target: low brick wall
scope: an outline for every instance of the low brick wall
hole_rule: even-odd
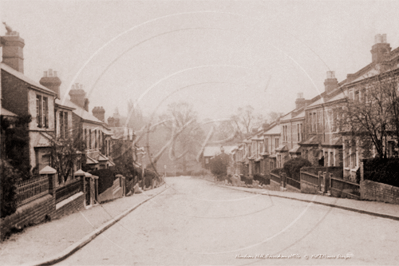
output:
[[[291,192],[296,192],[300,193],[301,191],[301,190],[295,187],[288,184],[286,184],[286,191]]]
[[[270,180],[270,188],[271,190],[275,190],[280,191],[280,183],[277,182],[271,179]]]
[[[318,194],[319,188],[318,190],[318,186],[314,184],[301,179],[301,192],[311,194]]]
[[[347,198],[354,199],[358,199],[360,198],[359,191],[359,184],[358,184],[348,181],[341,179],[335,178],[331,178],[330,183],[331,181],[331,188],[330,186],[331,195],[335,197]]]
[[[369,200],[385,202],[390,203],[399,204],[399,187],[396,187],[389,185],[381,183],[368,180],[365,180],[360,182],[360,198],[365,200]]]
[[[100,203],[105,201],[110,200],[124,196],[123,195],[123,187],[120,187],[120,183],[119,179],[115,179],[113,185],[102,193],[98,195],[98,200]]]
[[[63,216],[68,215],[83,209],[85,208],[84,202],[85,200],[85,194],[82,192],[80,192],[75,195],[61,202],[56,205],[56,209],[52,217],[52,218],[57,219]],[[66,201],[69,201],[68,203],[64,204],[62,203]],[[70,201],[68,200],[72,198],[74,199]],[[61,206],[59,207],[57,209],[57,206]]]
[[[1,219],[0,232],[1,240],[10,232],[13,227],[21,227],[21,228],[32,225],[40,223],[44,221],[46,216],[52,217],[55,212],[55,200],[53,196],[49,194],[44,196],[29,203],[18,208],[15,213],[11,215]]]

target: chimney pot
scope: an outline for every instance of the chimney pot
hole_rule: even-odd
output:
[[[375,44],[381,43],[382,38],[381,35],[382,34],[376,34],[375,37]]]
[[[328,93],[332,91],[336,88],[338,87],[338,82],[336,78],[335,79],[335,75],[334,71],[327,71],[327,77],[324,83],[325,87],[325,91]]]
[[[55,75],[54,77],[52,69],[47,70],[49,71],[44,71],[44,75],[43,76],[40,80],[39,83],[44,86],[53,91],[57,94],[56,98],[60,99],[60,90],[61,80]]]
[[[18,33],[10,29],[10,32],[7,32],[5,36],[0,36],[0,46],[2,46],[2,62],[6,64],[19,72],[24,73],[23,54],[23,49],[25,45],[24,39],[20,38]]]
[[[382,34],[382,43],[387,43],[387,34]]]
[[[372,47],[371,51],[370,51],[372,55],[372,62],[375,63],[380,63],[384,61],[386,57],[386,55],[390,53],[391,52],[391,48],[389,44],[388,42],[387,44],[387,35],[385,34],[377,34],[375,37],[375,43]]]

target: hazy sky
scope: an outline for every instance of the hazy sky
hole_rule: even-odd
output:
[[[1,1],[1,20],[6,22],[24,38],[25,74],[38,82],[45,71],[50,68],[57,71],[62,81],[61,93],[65,95],[73,82],[80,82],[90,97],[90,112],[94,106],[103,106],[106,110],[106,117],[112,114],[117,106],[121,114],[126,113],[128,99],[136,100],[147,115],[156,110],[162,111],[168,103],[176,101],[188,101],[205,118],[222,118],[228,116],[240,106],[250,104],[259,112],[265,114],[271,111],[287,112],[294,108],[294,103],[298,92],[303,92],[307,99],[323,91],[326,71],[334,70],[339,81],[371,62],[370,50],[376,34],[386,33],[392,48],[399,46],[399,1],[187,1],[31,1]],[[5,34],[5,29],[1,26],[0,33]]]

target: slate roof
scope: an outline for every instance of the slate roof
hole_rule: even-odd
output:
[[[32,88],[42,92],[45,93],[52,95],[56,95],[57,94],[53,91],[45,87],[39,83],[33,80],[26,76],[22,73],[16,70],[4,63],[0,63],[0,65],[1,69],[5,71],[19,79],[33,86],[32,87]]]
[[[1,109],[1,115],[6,116],[13,117],[17,117],[17,115],[8,110],[3,108],[2,106]]]
[[[208,146],[204,148],[203,156],[206,157],[211,157],[216,155],[220,153],[221,153],[220,148],[220,146]],[[226,154],[231,154],[232,150],[236,149],[238,147],[236,146],[223,146],[224,150]]]
[[[280,134],[280,129],[279,125],[276,125],[274,126],[265,132],[264,135],[271,135]]]
[[[103,122],[90,113],[86,111],[86,110],[67,99],[62,100],[56,99],[56,104],[75,109],[72,112],[86,121],[91,122],[98,124],[100,124],[104,126],[105,131],[102,131],[106,134],[110,135],[113,133],[105,126],[107,126],[105,122]]]

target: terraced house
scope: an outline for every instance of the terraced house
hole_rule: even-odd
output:
[[[26,43],[17,33],[7,26],[7,32],[5,36],[1,36],[2,56],[1,69],[1,113],[2,119],[9,121],[12,128],[19,118],[30,117],[31,121],[23,128],[24,148],[17,152],[24,155],[16,159],[23,162],[24,169],[23,174],[15,185],[16,189],[16,198],[11,199],[16,209],[10,210],[1,221],[1,237],[15,227],[21,227],[43,221],[47,217],[56,218],[74,211],[91,206],[98,201],[98,178],[87,172],[82,171],[82,167],[87,171],[112,167],[114,164],[111,157],[112,133],[110,128],[104,121],[105,110],[101,107],[95,107],[92,115],[88,111],[89,102],[81,85],[75,84],[69,93],[71,100],[61,99],[60,92],[61,81],[56,72],[51,69],[45,72],[39,83],[24,75],[24,64],[23,49]],[[11,167],[19,167],[5,151],[5,133],[2,127],[1,138],[1,156],[2,166]],[[123,183],[120,177],[111,188],[119,189]]]
[[[357,183],[356,175],[359,175],[359,169],[362,159],[378,156],[378,149],[382,150],[387,157],[398,157],[398,139],[393,137],[391,121],[385,120],[387,136],[381,143],[381,147],[377,147],[373,141],[365,152],[364,139],[368,138],[363,132],[359,132],[359,126],[355,126],[353,122],[354,113],[348,113],[351,104],[355,106],[367,106],[370,110],[378,97],[372,95],[372,88],[386,86],[399,90],[399,48],[392,50],[386,39],[386,35],[377,34],[375,38],[375,42],[371,50],[371,63],[353,74],[348,74],[346,79],[340,82],[336,79],[334,71],[327,71],[327,76],[324,83],[324,92],[308,100],[304,99],[302,94],[298,94],[295,109],[282,116],[267,129],[259,131],[251,138],[246,139],[243,143],[245,150],[239,157],[242,165],[248,164],[248,171],[242,166],[238,172],[243,175],[261,174],[268,176],[273,169],[282,168],[285,162],[291,158],[302,157],[310,161],[314,167],[342,167],[342,178]],[[382,122],[377,121],[376,125],[380,126]],[[384,105],[382,99],[380,105]]]

